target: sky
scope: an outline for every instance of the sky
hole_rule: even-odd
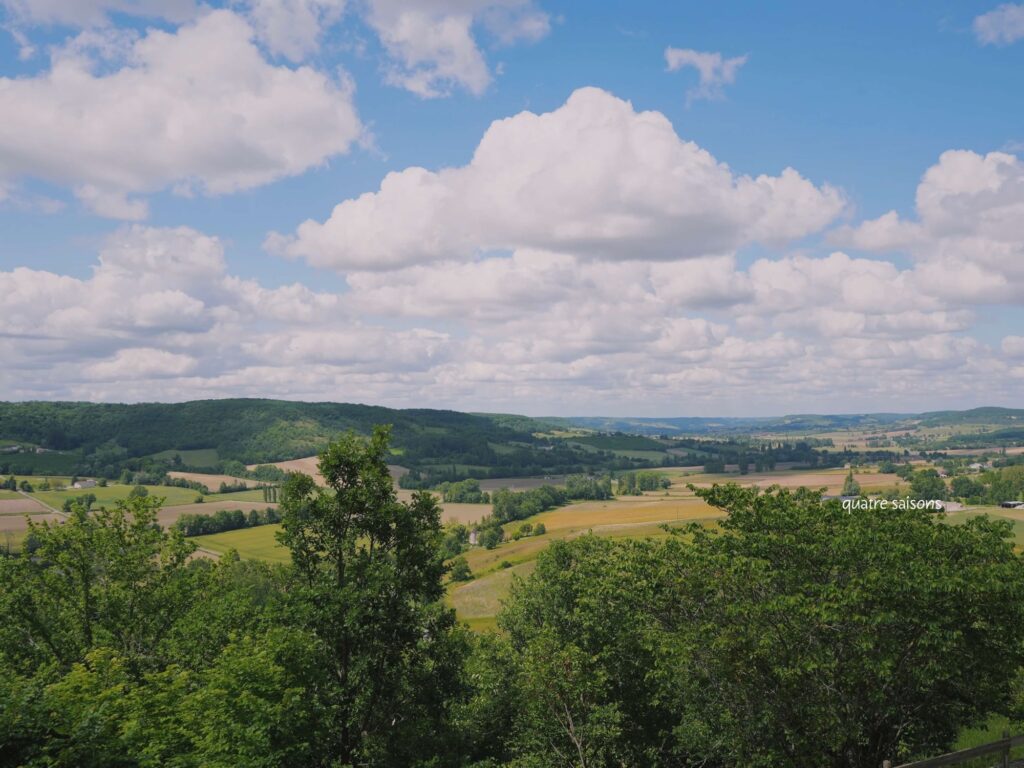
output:
[[[0,400],[137,401],[261,397],[548,415],[724,416],[935,410],[1024,402],[1024,4],[958,0],[821,3],[466,0],[0,0]]]

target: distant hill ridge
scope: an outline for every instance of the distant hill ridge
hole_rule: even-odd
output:
[[[486,417],[445,410],[417,409],[394,409],[370,405],[322,402],[312,403],[266,399],[221,399],[171,403],[101,404],[78,402],[40,402],[0,403],[0,438],[23,441],[55,450],[80,450],[88,454],[107,444],[115,444],[132,456],[144,456],[167,450],[216,449],[220,458],[255,463],[293,459],[317,453],[336,434],[350,429],[367,434],[375,424],[393,424],[393,446],[413,454],[427,443],[434,451],[447,435],[464,444],[486,445],[489,440],[505,442],[511,439],[532,440],[530,432],[521,434]]]
[[[748,433],[809,433],[848,429],[898,430],[904,428],[976,425],[1012,435],[1024,428],[1024,409],[983,407],[962,411],[938,411],[915,414],[885,413],[861,414],[798,414],[776,417],[633,417],[530,417],[513,414],[468,413],[431,409],[396,409],[362,404],[234,398],[173,403],[112,404],[79,402],[0,402],[0,440],[18,441],[91,458],[93,466],[175,451],[210,451],[218,462],[235,461],[250,464],[287,460],[312,455],[339,433],[350,429],[367,434],[375,424],[393,424],[393,445],[403,465],[456,475],[472,472],[484,478],[488,474],[471,468],[500,468],[511,473],[570,471],[576,466],[591,467],[593,455],[582,450],[607,447],[571,439],[553,444],[537,434],[566,429],[645,435],[733,436]]]
[[[734,434],[756,432],[781,432],[829,431],[839,429],[888,429],[973,425],[998,427],[1024,425],[1024,410],[999,407],[980,407],[961,411],[950,410],[919,413],[813,414],[794,414],[775,417],[541,417],[541,421],[562,426],[650,435],[655,434]]]

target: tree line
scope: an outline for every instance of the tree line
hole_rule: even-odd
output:
[[[173,528],[188,537],[213,534],[227,531],[280,523],[282,518],[276,509],[269,507],[262,510],[254,509],[244,511],[239,509],[233,510],[218,510],[211,514],[183,514],[173,523]]]

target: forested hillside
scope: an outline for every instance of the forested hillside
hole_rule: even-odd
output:
[[[122,469],[186,468],[222,471],[232,463],[258,464],[314,455],[344,431],[368,434],[375,423],[392,425],[394,462],[413,468],[428,483],[468,476],[485,477],[570,473],[598,469],[628,469],[653,465],[649,459],[619,456],[536,436],[527,416],[504,420],[452,411],[423,409],[402,410],[346,403],[308,403],[262,399],[223,399],[181,403],[99,404],[76,402],[0,403],[0,440],[22,442],[51,451],[68,452],[64,471],[84,474],[116,476]],[[0,456],[13,472],[44,460],[54,464],[55,454],[26,456]]]

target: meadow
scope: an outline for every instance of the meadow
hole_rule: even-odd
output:
[[[116,501],[127,498],[133,486],[112,483],[105,487],[95,487],[79,489],[67,488],[61,490],[43,491],[36,490],[31,495],[47,506],[60,509],[66,499],[74,499],[84,495],[93,494],[96,498],[96,505],[111,504]],[[151,486],[144,486],[151,496],[164,498],[166,506],[185,504],[194,502],[198,495],[197,491],[191,489],[168,486]]]
[[[194,467],[211,467],[216,465],[220,458],[217,450],[212,448],[204,449],[190,449],[186,450],[170,449],[151,454],[147,458],[173,461],[176,457],[180,458],[182,464]]]
[[[281,525],[266,525],[252,528],[241,529],[212,535],[194,537],[190,539],[203,549],[222,555],[231,550],[236,550],[241,558],[262,560],[274,563],[285,563],[290,561],[290,552],[276,541],[276,533],[281,530]]]

